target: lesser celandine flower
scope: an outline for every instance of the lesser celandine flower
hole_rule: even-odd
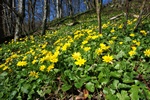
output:
[[[104,50],[108,50],[110,47],[105,45],[104,43],[100,43],[100,48]]]
[[[43,70],[47,67],[44,65],[43,65],[41,66],[40,67],[40,71],[45,71]]]
[[[137,47],[133,46],[131,47],[134,52],[136,49],[136,48]]]
[[[99,48],[95,50],[95,52],[97,55],[101,55],[103,52],[104,51],[100,48]]]
[[[32,64],[35,64],[37,61],[38,60],[34,60],[33,59]]]
[[[82,43],[83,45],[88,43],[87,39],[86,41],[85,39]]]
[[[138,46],[140,46],[140,42],[137,41],[136,44]]]
[[[111,44],[115,43],[111,40],[108,42]]]
[[[119,44],[123,44],[123,42],[119,42]]]
[[[75,64],[81,66],[82,64],[83,66],[86,61],[85,59],[84,59],[80,58],[76,60],[78,61],[75,62]]]
[[[52,65],[48,66],[47,71],[48,72],[52,69],[54,68],[54,64],[50,64]]]
[[[115,36],[113,36],[112,39],[115,40],[118,38]]]
[[[107,63],[108,63],[112,62],[113,58],[113,56],[107,55],[106,55],[102,57],[103,61]]]
[[[32,71],[30,71],[29,76],[31,76],[36,78],[40,77],[38,75],[38,72]]]
[[[132,56],[136,54],[136,51],[135,50],[131,50],[130,52],[129,50],[129,55]]]
[[[133,37],[136,35],[133,33],[131,33],[130,36]]]
[[[81,58],[81,56],[80,52],[74,52],[72,55],[73,59],[77,60],[77,59]]]
[[[150,57],[150,49],[147,49],[144,51],[144,55]]]
[[[27,64],[27,62],[25,61],[19,61],[17,64],[17,66],[26,66]]]
[[[107,24],[103,24],[102,27],[104,29],[108,27],[108,25]]]
[[[10,67],[6,66],[5,66],[4,65],[3,70],[6,70]]]
[[[140,33],[142,33],[145,37],[147,34],[147,32],[145,30],[141,30]]]
[[[88,51],[92,48],[90,47],[84,47],[84,49],[83,47],[84,51]]]
[[[123,24],[121,24],[121,26],[120,24],[118,28],[121,29],[123,28]]]
[[[115,32],[114,28],[109,32],[114,33]]]

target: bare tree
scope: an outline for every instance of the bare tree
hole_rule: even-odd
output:
[[[62,0],[56,0],[56,18],[61,18],[62,16]]]
[[[2,15],[3,9],[3,5],[2,7],[3,3],[3,0],[0,0],[0,33],[2,38],[4,36],[3,25],[3,18],[2,20],[3,13]]]
[[[43,8],[44,12],[42,24],[42,35],[45,35],[46,27],[47,21],[48,9],[48,0],[44,0],[44,10]]]
[[[96,9],[98,22],[98,25],[99,29],[98,27],[99,33],[102,33],[101,20],[101,16],[102,8],[102,4],[103,0],[98,1],[100,0],[96,0]]]
[[[25,0],[19,0],[18,3],[18,13],[16,15],[16,26],[15,30],[14,41],[16,41],[19,37],[19,33],[22,33],[22,27],[25,15]]]
[[[35,27],[35,17],[34,19],[35,15],[35,9],[36,1],[38,0],[28,0],[28,28],[30,32],[32,30],[33,31]]]
[[[129,14],[129,0],[126,0],[125,9],[125,18],[124,27],[123,28],[125,33],[126,33],[127,25],[128,18]]]
[[[148,0],[143,0],[143,1],[140,12],[137,22],[135,26],[134,31],[137,31],[137,29],[140,23],[141,23],[142,17],[146,3]]]

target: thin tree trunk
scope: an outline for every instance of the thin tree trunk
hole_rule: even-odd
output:
[[[100,3],[99,0],[96,0],[96,9],[98,22],[98,28],[100,35],[102,32],[101,21],[101,17],[102,5],[102,0],[100,0]]]
[[[0,36],[3,37],[4,36],[3,25],[3,17],[2,19],[3,15],[3,2],[4,1],[0,0]]]
[[[125,18],[124,27],[123,28],[125,33],[126,33],[127,25],[128,18],[129,10],[129,0],[126,0],[125,9],[126,9],[125,14]]]
[[[47,14],[48,6],[48,0],[44,0],[44,14],[42,24],[42,35],[45,35],[46,27],[47,20],[47,16],[48,12]]]
[[[32,5],[31,8],[32,15],[31,20],[31,29],[34,30],[35,26],[35,17],[34,19],[35,15],[35,11],[36,1],[38,0],[34,0]]]
[[[144,10],[147,0],[144,0],[142,4],[142,5],[138,19],[136,24],[135,27],[134,31],[137,31],[137,29],[140,23],[141,23],[142,17]]]

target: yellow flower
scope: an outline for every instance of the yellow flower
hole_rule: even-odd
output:
[[[86,41],[85,39],[82,43],[83,45],[88,43],[87,39]]]
[[[31,76],[36,78],[40,77],[38,75],[38,72],[32,71],[31,70],[29,76]]]
[[[119,42],[119,44],[123,44],[123,42]]]
[[[106,44],[100,43],[100,48],[104,50],[106,50],[110,48],[111,47],[104,45]]]
[[[33,59],[32,64],[35,64],[37,61],[38,60],[34,60]]]
[[[127,23],[129,25],[133,24],[132,23],[132,21],[128,20]]]
[[[1,64],[0,67],[1,68],[5,66],[5,64]]]
[[[137,19],[136,17],[133,21],[133,22],[137,21]]]
[[[93,40],[99,37],[96,35],[92,36],[92,38]]]
[[[44,65],[43,65],[41,66],[40,67],[40,71],[45,71],[43,70],[47,67]]]
[[[111,38],[114,40],[116,40],[118,38],[115,36]]]
[[[103,50],[100,48],[99,48],[95,50],[96,54],[98,55],[102,54]]]
[[[17,64],[17,66],[26,66],[27,64],[27,62],[25,61],[19,61]]]
[[[111,44],[115,43],[111,40],[108,42]]]
[[[102,58],[104,62],[109,63],[113,60],[113,56],[107,55],[108,56],[103,56]]]
[[[62,51],[66,51],[68,47],[70,47],[71,44],[69,43],[65,43],[63,47],[62,46]]]
[[[22,60],[26,60],[27,58],[27,56],[24,56]]]
[[[118,28],[121,29],[123,28],[123,24],[121,24],[121,26],[120,24]]]
[[[75,62],[75,64],[81,66],[82,64],[83,66],[86,61],[87,60],[81,58],[79,59]]]
[[[49,60],[53,63],[59,62],[58,61],[57,55],[51,55],[53,56],[49,56]]]
[[[114,28],[109,32],[114,33],[115,32]]]
[[[132,47],[131,47],[134,52],[136,49],[136,47],[134,46]]]
[[[47,68],[47,72],[48,72],[52,69],[54,68],[54,64],[52,64]]]
[[[136,54],[136,51],[132,50],[130,52],[129,50],[129,55],[132,56]]]
[[[103,24],[102,27],[104,29],[108,27],[108,25],[107,24]]]
[[[104,36],[102,34],[98,34],[99,38],[100,37]]]
[[[84,49],[83,47],[84,51],[88,51],[92,48],[90,47],[84,47]]]
[[[136,42],[136,45],[139,46],[140,46],[140,42]]]
[[[5,70],[6,70],[10,67],[6,66],[2,69]]]
[[[81,56],[80,52],[74,52],[72,55],[73,59],[77,60],[77,59],[81,58]]]
[[[135,43],[138,41],[134,40],[131,42]]]
[[[146,49],[144,52],[145,56],[146,56],[150,57],[150,49]]]
[[[142,33],[145,37],[147,34],[147,32],[145,30],[141,30],[140,33]]]
[[[136,35],[133,33],[131,33],[130,36],[133,37]]]

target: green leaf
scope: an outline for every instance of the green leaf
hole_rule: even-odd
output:
[[[5,79],[5,75],[6,76],[9,74],[6,72],[4,72],[0,74],[0,79]]]
[[[113,84],[113,86],[116,90],[118,87],[119,81],[118,80],[114,80],[112,86]]]
[[[135,85],[133,85],[129,91],[131,93],[130,96],[132,100],[139,100],[139,94],[138,96],[139,91],[139,87]]]
[[[72,86],[67,84],[63,84],[61,88],[64,92],[65,91],[69,90]]]
[[[4,97],[3,96],[3,92],[0,92],[0,98]]]
[[[129,37],[125,37],[125,42],[129,42],[133,40]]]
[[[76,88],[81,88],[83,86],[83,82],[77,82],[74,84]]]
[[[87,87],[85,88],[91,92],[94,92],[95,90],[94,84],[92,82],[88,82],[89,83],[86,83],[85,87]]]
[[[122,50],[116,55],[116,59],[122,58],[125,54]]]
[[[29,92],[28,89],[30,88],[30,84],[25,84],[21,87],[21,91],[24,93],[28,93]]]
[[[37,90],[37,93],[42,97],[44,97],[45,94],[46,93],[41,90]]]
[[[129,98],[127,91],[122,90],[120,95],[120,93],[118,93],[116,94],[119,99],[120,100],[130,100],[130,96]]]
[[[116,78],[120,78],[122,74],[116,71],[110,73],[111,76]]]
[[[127,89],[131,88],[131,86],[126,84],[120,83],[118,85],[118,89]]]

